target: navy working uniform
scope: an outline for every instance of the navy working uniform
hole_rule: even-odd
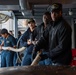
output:
[[[33,32],[30,31],[30,28],[27,29],[27,30],[22,36],[20,40],[20,46],[24,47],[22,46],[26,47],[26,49],[24,53],[24,57],[23,57],[21,65],[23,66],[24,65],[30,65],[32,61],[31,60],[31,56],[34,45],[33,44],[29,45],[27,43],[28,38],[29,39],[33,40],[32,39]]]
[[[1,57],[1,67],[6,67],[13,66],[13,62],[14,52],[8,50],[4,51],[6,50],[2,50]],[[16,46],[16,42],[15,38],[11,35],[9,34],[8,38],[4,38],[4,47],[12,47]]]
[[[0,45],[2,45],[3,39],[2,35],[1,37],[0,35]],[[1,66],[1,51],[0,53],[0,68]]]
[[[3,41],[3,37],[1,35],[0,37],[0,45],[1,45]]]

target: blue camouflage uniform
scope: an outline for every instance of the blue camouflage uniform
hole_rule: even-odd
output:
[[[4,37],[0,37],[0,46],[2,44],[3,38]],[[0,68],[1,66],[1,51],[0,53]]]
[[[4,51],[4,49],[1,54],[1,67],[8,67],[13,66],[13,62],[14,52],[8,50]],[[12,47],[16,46],[16,41],[14,37],[13,36],[9,34],[8,38],[4,38],[4,47]]]
[[[33,40],[32,39],[33,32],[30,31],[30,28],[27,29],[27,30],[22,36],[20,40],[20,46],[24,47],[22,46],[26,47],[26,49],[24,53],[24,56],[21,63],[22,67],[24,65],[30,65],[32,61],[31,60],[31,56],[34,45],[33,44],[29,45],[27,43],[28,38],[29,39]]]

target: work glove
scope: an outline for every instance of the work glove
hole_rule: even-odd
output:
[[[32,52],[32,60],[34,60],[37,54],[37,50],[36,52],[35,47]]]
[[[47,59],[48,58],[47,54],[40,54],[41,60],[41,61]]]

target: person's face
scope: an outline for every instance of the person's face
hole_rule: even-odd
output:
[[[62,12],[60,11],[56,11],[58,12],[53,11],[52,13],[51,11],[51,17],[53,21],[57,21],[62,15]]]
[[[2,37],[4,38],[8,37],[7,36],[6,32],[5,34],[1,34]]]
[[[10,32],[8,33],[12,35],[14,33]]]
[[[49,15],[43,15],[43,22],[47,24],[51,19],[51,14]]]
[[[29,28],[32,29],[35,27],[35,23],[33,22],[29,22],[31,23],[28,23]]]

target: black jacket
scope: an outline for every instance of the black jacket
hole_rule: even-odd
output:
[[[42,23],[42,24],[36,27],[34,31],[34,35],[33,38],[36,38],[38,41],[42,36],[43,38],[44,27],[44,23]]]
[[[56,22],[52,22],[49,28],[46,29],[43,35],[43,36],[39,41],[35,47],[36,52],[37,51],[41,49],[41,48],[45,48],[44,47],[48,42],[49,44],[49,52],[48,57],[51,58],[54,63],[59,63],[65,65],[71,64],[70,63],[72,59],[71,43],[71,32],[72,32],[71,28],[67,22],[62,18],[61,18]]]
[[[36,41],[41,40],[39,39],[44,36],[43,35],[44,32],[50,24],[51,23],[48,23],[46,28],[44,30],[44,23],[41,23],[41,25],[37,26],[34,31],[33,33],[33,37],[32,35],[33,39],[34,39],[38,40]],[[47,51],[48,49],[48,42],[47,45],[44,46],[44,51]]]

